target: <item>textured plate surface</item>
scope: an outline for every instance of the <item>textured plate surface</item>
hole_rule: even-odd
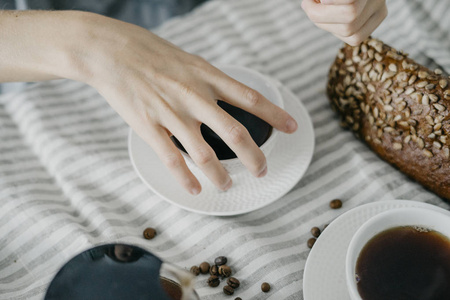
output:
[[[303,283],[304,300],[328,300],[333,299],[346,300],[350,300],[350,296],[347,290],[345,279],[345,260],[347,249],[353,236],[363,223],[379,213],[392,209],[407,207],[421,207],[443,212],[450,216],[450,212],[437,206],[421,202],[402,200],[394,200],[390,201],[381,201],[363,205],[355,208],[345,213],[328,225],[314,245],[308,257],[305,267]]]
[[[309,114],[299,99],[294,96],[287,88],[280,87],[285,104],[285,109],[298,121],[298,130],[293,134],[280,134],[274,147],[267,160],[269,173],[263,178],[255,178],[247,170],[232,176],[233,187],[225,192],[221,192],[197,169],[192,170],[202,185],[202,192],[196,196],[192,196],[179,185],[158,158],[154,152],[138,135],[131,131],[129,137],[129,152],[132,164],[139,176],[147,186],[164,199],[184,209],[202,214],[226,216],[246,213],[258,209],[271,203],[283,196],[299,181],[306,171],[312,159],[314,148],[314,133],[312,124]]]

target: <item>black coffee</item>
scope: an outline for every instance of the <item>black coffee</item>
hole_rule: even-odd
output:
[[[224,110],[244,126],[249,132],[252,138],[259,147],[268,139],[272,131],[272,126],[254,115],[246,111],[220,100],[216,103]],[[238,157],[219,136],[205,124],[201,124],[201,132],[203,137],[215,152],[219,160],[224,160]],[[179,149],[186,152],[186,150],[176,137],[172,137],[172,140]]]
[[[450,299],[450,240],[438,232],[409,226],[395,227],[380,233],[371,239],[365,246],[361,252],[356,265],[356,277],[358,290],[363,300],[439,300]]]

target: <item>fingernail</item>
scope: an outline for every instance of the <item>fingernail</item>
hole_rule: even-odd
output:
[[[230,178],[228,183],[224,186],[223,191],[225,191],[231,188],[232,184],[232,182],[231,178]]]
[[[263,177],[267,174],[268,168],[267,170],[267,165],[260,173],[257,177]]]
[[[192,188],[191,190],[191,194],[194,195],[198,195],[200,193],[200,189],[195,187],[196,188]]]
[[[297,128],[298,126],[295,120],[291,119],[288,119],[287,123],[286,121],[286,127],[289,133],[290,132],[294,132]]]

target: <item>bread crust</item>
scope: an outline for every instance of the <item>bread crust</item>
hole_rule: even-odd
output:
[[[378,155],[401,171],[441,197],[450,200],[450,155],[449,151],[450,139],[450,118],[449,114],[450,102],[450,79],[440,69],[432,71],[409,58],[406,54],[391,47],[376,39],[370,38],[357,47],[347,45],[340,50],[330,69],[327,92],[332,107],[340,117],[342,126],[350,129]]]

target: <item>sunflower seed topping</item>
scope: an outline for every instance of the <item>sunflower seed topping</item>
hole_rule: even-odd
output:
[[[388,68],[390,69],[388,70],[392,70],[391,71],[396,73],[397,71],[397,66],[395,64],[391,63],[392,64],[389,64]]]
[[[418,83],[415,85],[419,88],[424,88],[427,84],[428,86],[428,82],[426,81],[422,81]]]
[[[442,145],[437,141],[434,141],[433,143],[433,147],[437,149],[441,149]]]
[[[436,103],[432,105],[437,109],[437,110],[443,112],[441,111],[445,111],[446,108],[444,108],[446,107],[440,104]]]
[[[448,159],[450,157],[450,153],[449,148],[448,149],[447,147],[443,149],[444,156]]]
[[[424,155],[429,158],[433,157],[432,151],[431,153],[429,150],[424,149],[423,152]]]
[[[416,81],[417,77],[416,75],[412,75],[408,81],[408,84],[411,85]]]
[[[425,86],[425,89],[428,90],[433,90],[435,88],[435,84],[429,84]]]
[[[427,78],[428,77],[428,73],[425,71],[419,71],[418,73],[418,77],[421,79]]]
[[[412,93],[416,90],[414,88],[410,87],[409,88],[408,87],[404,93],[407,95],[413,94]]]
[[[401,143],[393,143],[393,149],[396,150],[401,150],[403,146],[402,145]]]
[[[417,138],[416,140],[417,144],[421,150],[422,149],[424,148],[424,142],[421,138]]]
[[[441,79],[439,82],[440,87],[443,89],[447,87],[448,83],[448,81],[444,79]]]

